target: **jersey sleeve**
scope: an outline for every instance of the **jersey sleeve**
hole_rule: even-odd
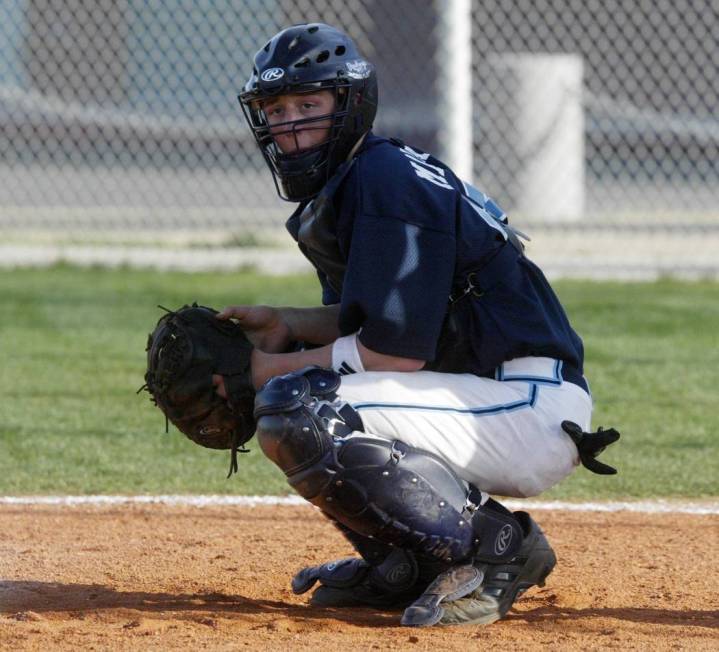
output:
[[[447,308],[454,271],[456,246],[454,233],[455,191],[450,187],[436,188],[416,174],[409,161],[395,155],[395,160],[383,165],[384,161],[364,162],[352,231],[346,273],[343,286],[339,326],[342,333],[355,332],[361,328],[359,339],[368,348],[379,353],[429,361],[435,357],[438,339]]]

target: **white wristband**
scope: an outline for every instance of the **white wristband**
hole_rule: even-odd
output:
[[[365,371],[360,355],[357,344],[357,333],[339,338],[334,343],[332,349],[332,368],[341,375],[346,375]]]

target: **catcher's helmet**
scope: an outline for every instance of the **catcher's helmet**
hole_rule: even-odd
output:
[[[341,31],[322,23],[312,23],[292,26],[276,34],[255,56],[253,72],[239,96],[245,117],[272,172],[279,196],[289,201],[301,201],[314,197],[341,163],[345,160],[356,143],[371,128],[377,109],[378,88],[374,66],[361,55],[353,41]],[[331,116],[326,115],[280,124],[282,128],[293,129],[300,125],[332,119],[328,138],[320,144],[296,153],[284,153],[274,142],[261,100],[280,95],[313,92],[330,89],[335,95],[335,108]]]

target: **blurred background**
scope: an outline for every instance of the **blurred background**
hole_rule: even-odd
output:
[[[605,0],[437,0],[428,2],[364,0],[0,0],[0,264],[7,266],[45,265],[67,260],[73,263],[201,268],[256,266],[267,272],[307,268],[281,231],[293,206],[277,199],[271,177],[244,123],[236,97],[251,69],[251,57],[277,30],[297,22],[323,21],[344,29],[378,68],[381,101],[375,132],[401,138],[446,160],[459,174],[495,198],[516,225],[533,236],[528,251],[553,276],[652,278],[664,275],[695,278],[719,277],[719,6],[715,0]]]

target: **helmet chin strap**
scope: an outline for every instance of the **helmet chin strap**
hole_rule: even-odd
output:
[[[344,160],[348,161],[352,159],[360,147],[367,135],[368,131],[361,135],[355,144],[350,151],[346,159]]]

